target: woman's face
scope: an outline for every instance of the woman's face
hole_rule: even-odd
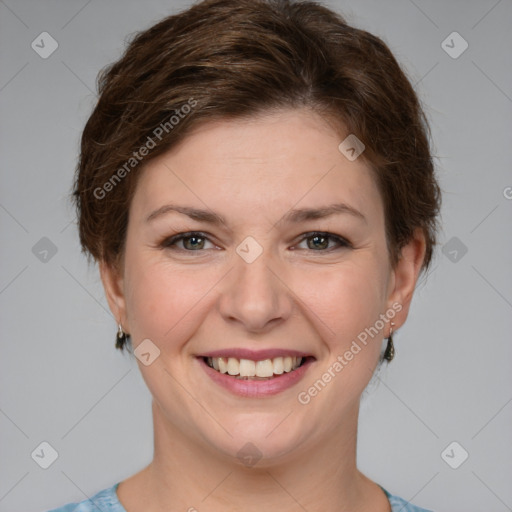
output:
[[[416,239],[404,248],[404,256],[395,269],[391,269],[386,243],[383,203],[369,168],[360,157],[351,162],[338,148],[342,138],[318,116],[306,110],[293,110],[246,120],[226,120],[203,125],[171,151],[149,162],[141,175],[130,209],[123,269],[120,275],[102,265],[101,269],[112,311],[131,335],[134,348],[144,354],[138,364],[155,402],[157,414],[170,430],[216,454],[237,457],[253,449],[263,456],[262,463],[292,457],[296,450],[312,449],[346,432],[356,424],[359,399],[378,362],[383,338],[389,334],[391,320],[396,330],[405,319],[424,251],[423,240]],[[265,380],[237,378],[208,367],[202,357],[220,351],[237,359],[228,364],[229,372],[238,372],[237,361],[244,358],[243,369],[269,371],[269,363],[251,363],[272,358],[271,373],[281,372],[278,356],[308,355],[306,366]],[[200,217],[171,210],[170,206],[204,211]],[[340,205],[324,217],[321,211],[334,205]],[[188,232],[189,238],[171,240],[175,235]],[[319,214],[305,215],[310,210],[320,210]]]

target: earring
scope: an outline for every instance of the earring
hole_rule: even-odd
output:
[[[121,349],[123,349],[123,347],[127,340],[128,334],[124,332],[123,328],[122,328],[121,324],[118,324],[118,330],[116,336],[116,348]]]
[[[395,350],[392,337],[394,322],[391,322],[390,332],[388,337],[387,346],[384,355],[384,359],[388,361],[389,363],[394,358],[395,354]]]

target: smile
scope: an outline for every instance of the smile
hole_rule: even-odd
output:
[[[226,349],[194,357],[206,375],[213,383],[235,395],[246,398],[259,398],[268,397],[282,392],[298,384],[316,361],[315,357],[306,353],[295,351],[288,351],[285,355],[283,350],[275,349],[259,351],[252,351],[245,349]],[[296,352],[291,356],[290,352]]]
[[[302,365],[306,358],[300,357],[284,356],[286,357],[276,357],[272,359],[257,360],[245,359],[240,359],[233,357],[210,357],[204,358],[207,365],[222,374],[227,374],[238,379],[255,380],[263,379],[267,380],[275,377],[274,376],[292,372]]]

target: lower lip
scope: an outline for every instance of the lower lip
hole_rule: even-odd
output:
[[[276,376],[268,380],[252,380],[238,379],[230,375],[221,373],[211,367],[204,361],[202,357],[196,358],[209,377],[215,382],[226,389],[239,396],[256,398],[269,396],[277,394],[291,387],[300,381],[315,360],[309,357],[304,364],[293,371]]]

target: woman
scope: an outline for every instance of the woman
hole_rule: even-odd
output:
[[[418,275],[429,266],[434,245],[440,197],[428,144],[428,126],[412,87],[386,45],[375,36],[347,25],[341,17],[315,3],[280,0],[214,0],[203,2],[138,34],[120,60],[101,73],[99,101],[84,130],[75,189],[82,249],[98,263],[109,306],[118,323],[116,347],[132,349],[153,398],[154,459],[144,470],[79,504],[68,504],[57,511],[266,510],[306,511],[422,511],[364,476],[355,466],[359,399],[377,367],[394,357],[392,334],[405,323]]]

